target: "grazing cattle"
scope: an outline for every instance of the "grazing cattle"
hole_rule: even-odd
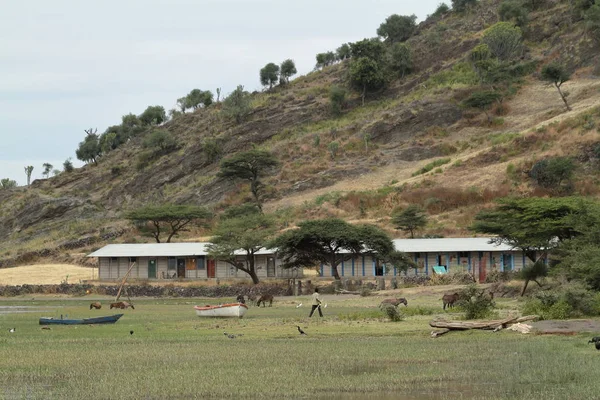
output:
[[[102,307],[100,302],[94,302],[90,304],[90,311],[92,308],[97,309],[101,309],[101,307]]]
[[[247,301],[252,304],[255,305],[256,305],[256,295],[252,294],[248,294],[247,297]]]
[[[239,303],[245,304],[246,303],[245,296],[240,294],[236,297],[236,301]]]
[[[126,309],[130,307],[133,309],[135,309],[133,305],[127,302],[119,302],[115,303],[111,303],[110,305],[110,309],[117,308],[122,309]]]
[[[453,308],[455,302],[459,300],[459,295],[458,293],[454,293],[452,294],[445,294],[442,298],[443,304],[443,308],[445,311],[446,307],[450,308]]]
[[[388,299],[384,299],[381,303],[380,305],[386,304],[390,304],[396,307],[400,305],[398,304],[405,304],[403,305],[407,306],[407,300],[404,298],[392,298]]]
[[[272,305],[273,299],[273,295],[269,294],[263,294],[258,300],[257,302],[257,306],[260,306],[261,302],[263,303],[263,307],[266,307],[266,305],[265,305],[268,300],[270,308]]]

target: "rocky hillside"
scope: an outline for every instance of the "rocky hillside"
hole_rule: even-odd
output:
[[[350,91],[341,116],[332,117],[329,96],[331,86],[348,87],[348,59],[293,80],[288,85],[252,95],[252,111],[240,124],[224,115],[221,103],[184,114],[160,126],[176,139],[177,147],[168,153],[149,155],[142,145],[149,129],[85,167],[19,188],[0,190],[0,266],[14,265],[45,256],[74,262],[75,253],[84,253],[107,242],[147,241],[122,216],[124,211],[151,202],[207,205],[218,212],[230,206],[243,203],[251,196],[246,185],[217,178],[219,159],[257,145],[273,151],[282,165],[265,180],[268,187],[267,211],[276,214],[283,227],[302,219],[329,216],[373,222],[395,233],[388,217],[395,208],[417,203],[426,209],[430,218],[423,235],[465,235],[474,214],[498,197],[509,195],[562,195],[532,182],[529,172],[538,160],[565,155],[577,165],[569,192],[595,196],[599,193],[600,55],[599,40],[586,29],[585,21],[571,10],[569,2],[548,0],[544,6],[529,12],[527,24],[523,27],[524,47],[508,82],[483,84],[469,56],[483,38],[485,30],[499,21],[499,0],[484,0],[465,13],[448,12],[425,20],[407,42],[412,50],[413,73],[390,80],[383,89],[367,95],[364,106],[358,93]],[[556,61],[573,74],[563,86],[572,110],[567,112],[556,88],[539,80],[542,66]],[[490,110],[490,120],[482,110],[464,108],[464,100],[477,90],[501,90],[503,99]],[[198,228],[178,238],[189,241],[210,233]],[[331,142],[337,142],[337,151],[332,151]]]

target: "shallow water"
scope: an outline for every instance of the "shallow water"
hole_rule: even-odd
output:
[[[0,306],[0,315],[5,314],[12,314],[31,313],[44,312],[51,309],[63,308],[59,306]]]

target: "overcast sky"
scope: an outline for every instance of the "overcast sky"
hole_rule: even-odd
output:
[[[315,65],[315,54],[337,48],[340,44],[376,36],[376,28],[389,14],[416,15],[420,21],[433,12],[441,0],[107,0],[100,1],[64,0],[0,0],[0,178],[12,178],[22,185],[26,182],[24,166],[34,165],[32,180],[41,176],[43,162],[49,162],[61,170],[63,161],[70,157],[79,165],[74,153],[87,128],[92,127],[103,133],[107,126],[120,123],[121,116],[130,112],[139,114],[149,105],[163,105],[167,110],[174,107],[176,99],[194,88],[214,91],[219,87],[227,94],[240,83],[249,91],[261,88],[258,78],[259,69],[269,62],[279,63],[291,57],[296,63],[299,74],[308,73]]]

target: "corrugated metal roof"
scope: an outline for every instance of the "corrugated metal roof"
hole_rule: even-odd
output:
[[[198,256],[207,255],[207,251],[206,246],[210,243],[204,242],[199,243],[162,243],[140,244],[110,244],[88,255],[88,257],[139,257],[148,256],[152,257],[165,256]],[[497,245],[490,243],[490,238],[439,238],[437,239],[397,239],[393,240],[395,248],[400,251],[409,253],[424,252],[457,252],[480,251],[508,251],[515,250],[506,244]],[[277,249],[263,249],[254,254],[260,255],[274,254]],[[235,253],[242,255],[244,251],[239,251]]]
[[[174,257],[181,256],[200,256],[208,254],[206,247],[209,243],[205,242],[197,243],[191,243],[161,243],[139,244],[110,244],[88,255],[88,257],[142,257],[147,256],[151,257],[166,256],[170,256]],[[275,251],[268,249],[262,249],[255,253],[258,255],[273,254]],[[238,251],[237,254],[246,254],[242,251]]]
[[[480,251],[508,251],[515,250],[510,246],[505,244],[497,245],[489,242],[491,238],[476,237],[478,238],[447,238],[425,239],[396,239],[393,241],[396,249],[403,252],[413,253],[420,252],[457,252]]]
[[[205,247],[208,243],[152,243],[148,244],[110,244],[88,255],[88,257],[137,257],[150,256],[154,257],[161,256],[196,256],[208,254]]]

